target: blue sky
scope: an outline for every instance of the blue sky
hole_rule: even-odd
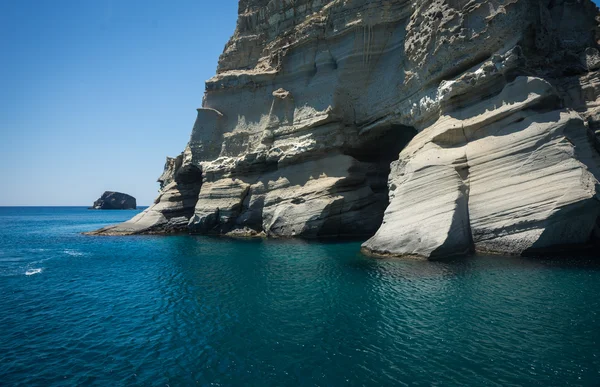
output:
[[[0,205],[90,205],[106,190],[122,191],[137,197],[139,205],[149,205],[157,194],[158,185],[155,181],[161,173],[166,155],[175,156],[184,149],[195,119],[195,109],[201,105],[205,81],[215,73],[218,56],[234,30],[237,12],[237,0],[178,0],[174,1],[134,0],[58,0],[54,1],[0,0],[0,120]]]
[[[156,1],[148,0],[105,0],[97,1],[67,0],[45,1],[0,1],[0,148],[0,205],[90,205],[106,190],[118,190],[136,196],[140,205],[148,205],[157,196],[156,178],[161,174],[166,155],[174,156],[181,152],[187,143],[204,90],[204,81],[215,73],[218,57],[234,30],[237,14],[237,0],[204,1],[200,0]]]

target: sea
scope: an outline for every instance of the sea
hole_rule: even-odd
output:
[[[243,240],[185,235],[108,237],[81,235],[86,231],[126,220],[139,211],[95,211],[80,207],[1,207],[0,216],[0,386],[192,386],[600,386],[600,258],[572,257],[531,259],[495,256],[464,257],[445,262],[371,258],[360,254],[360,241]]]

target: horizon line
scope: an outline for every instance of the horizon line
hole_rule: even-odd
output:
[[[0,208],[21,207],[58,207],[65,207],[76,208],[81,207],[90,208],[90,206],[88,205],[0,205]],[[144,207],[148,207],[151,205],[138,205],[137,208]]]

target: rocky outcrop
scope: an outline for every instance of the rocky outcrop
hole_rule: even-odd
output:
[[[135,209],[137,208],[136,199],[130,195],[118,192],[106,191],[99,199],[94,202],[93,206],[88,209],[107,210],[120,210]]]
[[[240,0],[237,28],[220,59],[217,74],[206,83],[206,93],[184,154],[167,162],[159,198],[153,206],[130,221],[98,232],[107,233],[185,232],[286,237],[371,237],[363,246],[370,254],[437,258],[479,251],[516,254],[590,243],[599,233],[600,201],[598,195],[600,135],[600,58],[598,43],[597,9],[590,0],[421,0],[298,0],[294,1]]]
[[[585,121],[575,112],[561,107],[559,99],[551,84],[541,79],[522,76],[505,85],[501,92],[491,98],[445,114],[426,130],[417,135],[394,164],[390,180],[392,198],[381,228],[364,246],[367,250],[386,254],[440,257],[468,252],[474,248],[480,251],[519,254],[530,250],[564,245],[585,243],[590,239],[600,212],[597,195],[598,158],[586,136]]]
[[[155,233],[159,234],[180,232],[187,229],[188,221],[193,214],[201,184],[202,178],[201,170],[197,167],[189,164],[183,165],[183,154],[175,158],[167,158],[164,171],[158,180],[161,186],[159,195],[153,204],[130,220],[121,224],[110,226],[88,233],[90,235],[125,235],[145,233]]]

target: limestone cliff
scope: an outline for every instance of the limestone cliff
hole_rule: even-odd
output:
[[[313,237],[370,237],[364,250],[377,254],[435,258],[478,250],[520,254],[542,249],[590,243],[599,232],[600,67],[598,9],[588,0],[240,0],[237,29],[220,57],[217,74],[206,82],[205,96],[186,149],[177,159],[169,159],[161,180],[161,194],[153,206],[129,222],[96,232],[111,234],[186,231],[201,233]]]

